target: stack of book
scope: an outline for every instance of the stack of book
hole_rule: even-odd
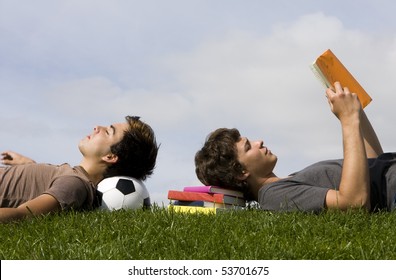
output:
[[[176,212],[195,213],[199,212],[202,213],[217,213],[225,210],[236,209],[243,209],[246,205],[246,201],[241,191],[233,190],[215,186],[185,186],[182,191],[174,190],[168,190],[168,199],[170,200],[169,209]]]

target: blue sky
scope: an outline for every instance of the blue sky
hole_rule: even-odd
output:
[[[393,13],[396,9],[395,1],[303,1],[204,0],[130,1],[115,0],[109,1],[22,1],[0,0],[0,83],[1,111],[0,150],[14,150],[41,162],[78,164],[81,157],[77,148],[79,140],[90,133],[95,125],[106,125],[123,120],[124,115],[139,115],[152,126],[161,145],[155,174],[145,182],[154,202],[167,204],[166,191],[200,183],[195,176],[193,160],[195,152],[201,147],[208,133],[218,127],[237,127],[245,135],[252,139],[263,139],[265,143],[279,158],[275,173],[284,176],[318,160],[342,157],[341,131],[338,122],[329,110],[322,87],[307,66],[328,47],[337,55],[372,96],[373,101],[366,109],[386,151],[396,151],[396,133],[393,129],[396,114],[393,108],[396,86],[393,81],[396,76],[396,20]]]

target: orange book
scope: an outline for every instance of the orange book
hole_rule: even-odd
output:
[[[372,99],[369,95],[340,61],[333,53],[329,48],[321,55],[317,58],[311,66],[312,70],[319,79],[324,84],[326,88],[333,88],[334,82],[339,81],[343,87],[348,87],[351,92],[356,93],[361,103],[363,108],[367,106],[371,101]]]

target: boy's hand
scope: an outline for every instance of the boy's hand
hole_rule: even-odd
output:
[[[351,117],[356,117],[356,113],[359,119],[362,108],[360,102],[356,94],[350,92],[348,88],[343,88],[339,82],[335,82],[334,87],[335,91],[330,88],[326,89],[326,94],[331,110],[337,117],[341,122]]]
[[[1,154],[2,158],[1,159],[1,163],[5,165],[18,165],[30,163],[35,163],[35,161],[27,157],[17,153],[10,151],[6,151],[2,153]]]

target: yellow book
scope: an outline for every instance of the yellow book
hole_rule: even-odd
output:
[[[372,99],[369,95],[346,68],[341,62],[333,53],[329,48],[312,63],[311,68],[314,73],[324,85],[327,88],[333,88],[334,82],[339,81],[343,87],[348,87],[351,92],[356,93],[361,103],[363,108],[367,106],[372,100]]]
[[[173,211],[176,213],[190,213],[192,214],[197,213],[212,214],[216,214],[217,210],[217,208],[212,207],[208,207],[190,206],[172,205],[168,205],[168,209],[169,211]]]
[[[223,208],[207,207],[193,206],[189,206],[175,205],[172,204],[168,205],[168,211],[172,211],[176,213],[186,213],[193,214],[197,213],[210,214],[216,214],[220,212],[226,212],[232,210],[240,210],[245,208],[243,207],[238,207],[236,206],[232,208]]]

